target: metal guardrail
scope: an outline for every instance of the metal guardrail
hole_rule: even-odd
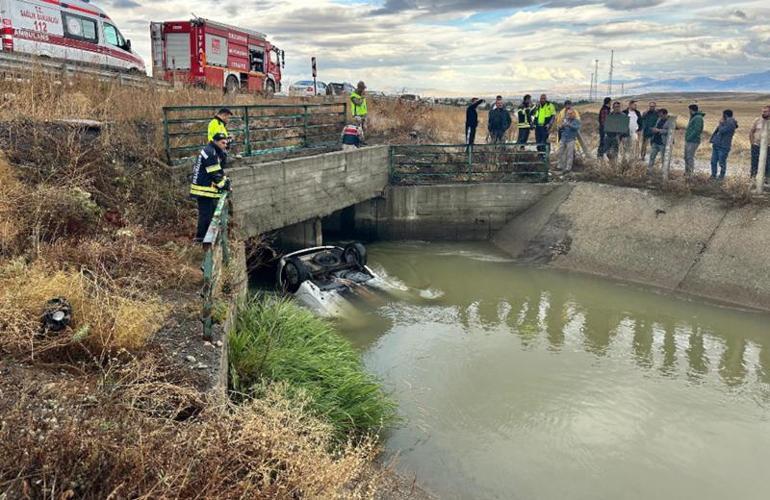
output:
[[[549,178],[549,165],[550,145],[520,144],[507,143],[503,144],[479,144],[468,148],[464,145],[435,144],[413,145],[391,145],[390,150],[390,183],[398,185],[409,184],[463,183],[484,182],[547,182]]]
[[[0,72],[7,78],[26,78],[37,70],[67,78],[79,76],[87,76],[107,82],[113,82],[125,86],[146,87],[150,86],[171,87],[169,82],[153,79],[143,74],[136,74],[105,67],[99,65],[38,57],[29,55],[5,52],[0,52]]]
[[[203,241],[204,257],[202,266],[204,282],[201,294],[203,298],[203,305],[201,313],[201,320],[203,324],[203,336],[205,340],[213,340],[213,317],[214,299],[220,274],[219,262],[225,266],[229,265],[230,259],[230,252],[228,236],[228,225],[229,213],[228,192],[224,192],[217,205],[211,222]],[[221,250],[221,260],[218,254]]]
[[[164,143],[169,162],[174,163],[194,155],[206,144],[208,124],[218,109],[228,107],[234,114],[226,127],[234,140],[231,146],[236,153],[246,156],[253,156],[287,152],[299,149],[325,147],[339,143],[339,135],[347,116],[347,103],[337,103],[255,105],[239,106],[217,105],[164,107]]]

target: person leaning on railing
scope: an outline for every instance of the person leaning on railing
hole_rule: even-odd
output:
[[[195,242],[202,242],[207,232],[216,208],[217,203],[223,192],[229,190],[230,181],[225,174],[225,167],[227,156],[226,152],[228,137],[221,133],[215,133],[210,142],[200,152],[194,164],[191,178],[190,195],[197,199],[198,211],[198,218]]]

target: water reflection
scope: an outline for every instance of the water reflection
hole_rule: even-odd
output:
[[[407,471],[443,498],[700,498],[766,499],[770,481],[765,469],[770,457],[770,335],[768,316],[720,308],[584,276],[522,268],[495,255],[488,247],[417,244],[377,245],[370,248],[370,260],[379,272],[404,284],[404,291],[365,313],[367,320],[349,329],[349,336],[364,352],[368,368],[382,377],[397,399],[406,425],[391,431],[386,446],[399,456]]]
[[[417,291],[430,289],[437,298],[429,300],[421,296],[411,303],[433,308],[432,321],[458,323],[465,332],[506,331],[517,336],[523,349],[543,348],[557,353],[566,348],[579,349],[597,356],[630,356],[638,368],[653,371],[665,377],[682,377],[694,382],[714,374],[727,386],[740,386],[753,374],[765,383],[770,382],[770,330],[767,316],[730,310],[657,294],[647,290],[582,276],[523,268],[502,259],[490,258],[488,248],[454,253],[446,249],[441,250],[438,258],[424,255],[425,244],[417,243],[412,245],[384,245],[374,249],[372,258],[385,272]],[[393,312],[387,323],[412,320]],[[747,357],[748,346],[752,346],[757,356]],[[377,335],[367,337],[373,343]]]

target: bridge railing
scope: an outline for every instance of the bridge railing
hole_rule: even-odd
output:
[[[549,178],[549,165],[550,145],[521,144],[504,144],[481,144],[468,148],[464,145],[432,144],[410,145],[394,145],[390,147],[390,183],[399,185],[410,184],[464,183],[483,182],[547,182]]]
[[[220,108],[226,107],[234,113],[227,126],[228,132],[234,139],[230,151],[245,156],[254,156],[287,152],[304,148],[320,148],[338,144],[339,135],[346,121],[347,102],[282,104],[234,106],[225,105],[187,106],[163,107],[164,143],[167,156],[171,163],[193,156],[207,143],[208,123]]]
[[[203,299],[203,305],[201,313],[201,320],[203,324],[203,337],[207,340],[213,340],[213,312],[216,294],[221,274],[222,267],[230,264],[230,252],[228,236],[229,202],[229,193],[225,192],[218,202],[213,217],[203,241],[204,256],[203,261],[203,274],[204,282],[201,294]]]

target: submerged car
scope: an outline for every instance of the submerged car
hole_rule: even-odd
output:
[[[334,246],[323,246],[304,249],[284,256],[279,261],[277,273],[278,288],[284,292],[293,295],[298,302],[317,314],[327,317],[343,316],[354,300],[367,300],[374,297],[373,291],[385,289],[384,283],[367,265],[367,255],[365,247],[359,243],[353,243],[344,247]]]

